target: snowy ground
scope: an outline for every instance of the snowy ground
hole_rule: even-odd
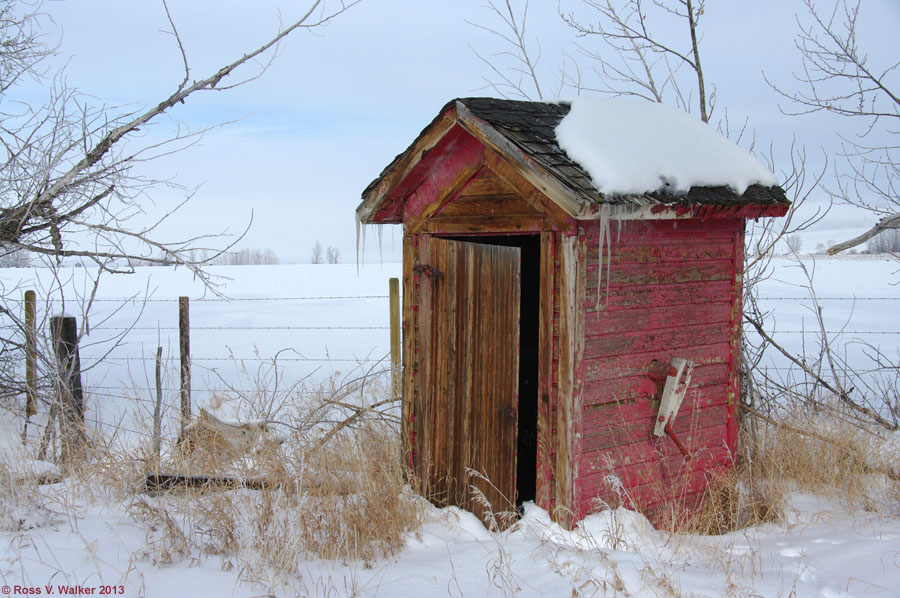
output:
[[[126,512],[127,504],[101,489],[89,497],[68,482],[42,487],[42,505],[19,513],[23,529],[0,531],[0,584],[4,595],[64,595],[63,586],[81,586],[85,593],[136,596],[200,596],[344,596],[739,596],[894,597],[900,593],[900,507],[887,507],[875,512],[853,511],[835,501],[793,493],[786,521],[719,537],[672,535],[653,530],[636,514],[619,509],[592,516],[571,533],[551,523],[546,512],[530,505],[522,521],[504,534],[491,534],[468,512],[424,506],[426,522],[398,555],[372,564],[304,561],[305,573],[282,586],[250,582],[240,569],[229,569],[222,557],[197,552],[168,565],[154,565],[148,556],[145,530]],[[185,272],[154,268],[102,285],[98,299],[138,298],[105,320],[117,302],[98,301],[89,339],[110,338],[121,328],[134,327],[111,355],[122,360],[86,371],[90,418],[109,425],[117,413],[132,413],[128,429],[139,428],[146,395],[121,389],[151,386],[152,372],[143,360],[161,343],[174,373],[177,356],[177,296],[191,296],[192,351],[195,357],[224,360],[204,362],[205,374],[195,375],[194,392],[200,404],[229,385],[251,384],[254,371],[282,349],[287,376],[319,376],[368,365],[387,354],[387,279],[399,275],[399,264],[364,266],[357,277],[356,266],[279,266],[227,268],[217,272],[232,278],[223,289],[232,301],[213,300]],[[861,338],[896,356],[900,350],[900,326],[895,262],[873,259],[828,259],[815,262],[815,277],[828,328],[846,329],[845,339]],[[807,296],[796,284],[803,274],[787,260],[777,260],[775,277],[759,292],[776,317],[779,331],[809,331],[812,317],[804,303],[787,299]],[[4,288],[34,288],[45,299],[54,286],[41,271],[0,270]],[[1,448],[18,469],[31,467],[14,449],[21,431],[16,421],[0,422]],[[102,344],[85,344],[81,356],[89,366],[104,351]],[[167,400],[174,411],[177,379],[169,375]],[[65,286],[85,289],[74,269]],[[789,346],[799,348],[804,334],[791,332]],[[228,354],[244,359],[249,376]],[[136,319],[144,295],[152,299]],[[848,359],[866,359],[851,348]],[[308,299],[352,296],[364,299]]]
[[[868,597],[895,597],[900,579],[900,513],[888,517],[847,510],[839,504],[808,495],[794,494],[785,521],[717,537],[677,535],[656,531],[638,514],[621,509],[593,515],[570,533],[556,526],[545,511],[528,504],[524,518],[507,533],[489,533],[472,514],[453,508],[439,510],[426,504],[426,523],[406,540],[406,547],[394,556],[370,564],[305,560],[300,574],[282,582],[251,581],[226,558],[195,551],[168,564],[154,564],[146,530],[126,512],[129,504],[100,496],[88,501],[63,483],[45,491],[50,507],[58,513],[25,513],[34,528],[0,533],[0,583],[15,596],[40,589],[43,595],[65,595],[60,586],[81,586],[88,593],[110,593],[126,596],[169,597],[190,594],[194,596],[383,596],[420,598],[424,596],[674,596],[715,597],[727,596]]]

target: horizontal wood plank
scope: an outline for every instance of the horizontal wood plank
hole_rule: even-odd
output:
[[[616,476],[632,493],[642,486],[667,485],[682,476],[704,471],[722,464],[730,459],[727,449],[721,445],[704,450],[694,452],[690,460],[686,460],[682,454],[678,452],[658,458],[628,464],[618,463],[603,466],[589,474],[583,476],[582,480],[586,489],[602,487],[607,476]],[[663,489],[656,487],[654,493]],[[670,444],[672,439],[667,439]]]
[[[585,379],[589,382],[600,380],[639,376],[644,377],[647,373],[652,360],[668,363],[673,356],[684,357],[693,360],[697,369],[713,365],[727,364],[729,352],[729,345],[725,343],[691,347],[688,353],[681,355],[673,355],[667,352],[648,352],[611,356],[594,357],[585,361]]]
[[[712,323],[704,327],[694,326],[622,333],[591,337],[586,340],[585,349],[586,357],[603,357],[664,350],[673,352],[673,356],[687,354],[691,347],[709,345],[728,338],[730,331],[730,322]]]
[[[501,233],[507,233],[526,232],[537,233],[550,228],[549,224],[542,216],[520,215],[486,215],[482,216],[470,216],[442,219],[429,219],[422,224],[419,230],[424,233],[439,234],[470,234],[491,235]]]
[[[601,288],[610,287],[675,284],[718,281],[732,281],[733,269],[731,260],[719,259],[693,263],[621,264],[608,269],[604,267],[602,273],[603,278]],[[587,284],[589,288],[597,286],[600,267],[595,263],[587,266]]]
[[[638,220],[610,222],[611,241],[614,246],[618,241],[633,239],[651,239],[661,241],[686,235],[695,237],[698,233],[709,238],[731,234],[743,226],[741,219],[720,219],[709,221],[705,221],[698,219],[685,219],[683,220]],[[596,242],[600,234],[600,221],[583,222],[586,236],[588,242]]]
[[[618,413],[608,409],[603,418],[592,413],[587,416],[585,424],[584,451],[588,452],[604,450],[616,447],[643,442],[651,436],[651,431],[658,413],[648,409],[639,416],[623,420]],[[728,409],[727,405],[715,405],[694,411],[687,409],[680,411],[671,426],[676,435],[688,434],[695,430],[719,426],[727,421]]]
[[[640,400],[649,400],[647,393],[650,389],[655,389],[653,396],[655,401],[659,401],[662,386],[665,381],[652,381],[646,376],[634,376],[632,377],[589,381],[585,381],[585,406],[597,406],[609,403],[621,403]],[[709,387],[727,387],[730,383],[729,370],[727,364],[717,366],[706,368],[695,368],[688,391],[698,396],[703,396],[705,401],[714,393],[720,390]]]
[[[614,469],[612,473],[600,472],[585,476],[582,480],[585,488],[586,500],[579,506],[583,509],[592,509],[605,503],[612,507],[621,506],[646,512],[655,505],[666,505],[669,509],[690,508],[696,506],[696,501],[705,491],[709,472],[719,471],[727,467],[730,460],[724,447],[698,455],[695,460],[687,461],[679,454],[655,461],[648,461],[628,467]],[[625,487],[627,494],[616,491],[616,487],[620,484]]]
[[[478,197],[479,196],[518,195],[515,189],[501,179],[498,175],[487,167],[478,177],[467,184],[462,194],[466,196]]]
[[[611,428],[625,427],[636,424],[652,427],[655,422],[659,409],[659,399],[640,398],[621,401],[596,402],[584,408],[583,415],[586,426],[592,430],[589,434],[602,434],[604,429]],[[675,419],[679,424],[678,429],[688,429],[684,421],[702,427],[720,424],[717,420],[711,419],[708,413],[726,406],[728,402],[728,384],[724,383],[690,389]],[[720,410],[716,415],[723,415]],[[725,421],[724,416],[721,422]]]
[[[672,327],[695,326],[703,326],[710,323],[730,321],[731,317],[732,305],[730,301],[699,304],[663,305],[637,310],[611,310],[594,312],[585,319],[585,333],[587,337],[601,336],[605,334],[616,334],[629,331],[648,330],[659,330]]]
[[[677,446],[668,435],[660,437],[647,437],[642,441],[603,450],[587,451],[582,456],[581,471],[585,476],[597,473],[608,473],[618,468],[663,458],[678,458],[683,456]],[[726,433],[725,424],[693,430],[677,436],[691,454],[706,452],[713,448],[717,449],[724,447],[721,440]]]
[[[702,305],[728,301],[733,288],[732,281],[728,279],[713,281],[703,281],[673,285],[663,285],[655,284],[620,287],[607,287],[605,278],[599,292],[601,311],[612,311],[626,309],[644,309],[664,305],[668,306],[685,305]],[[598,301],[598,291],[595,277],[594,284],[587,287],[585,304],[589,319],[596,316]]]
[[[722,238],[709,241],[697,242],[692,243],[687,240],[673,240],[668,243],[653,242],[644,240],[633,243],[623,243],[615,245],[609,250],[604,249],[602,259],[604,264],[617,265],[622,264],[672,263],[724,259],[731,259],[734,250],[732,238]],[[588,259],[588,265],[595,265],[599,263],[600,255],[596,248],[589,246]]]
[[[521,215],[538,216],[538,212],[516,195],[505,194],[488,197],[473,197],[465,195],[461,195],[449,202],[436,214],[431,218],[442,219],[464,216]]]

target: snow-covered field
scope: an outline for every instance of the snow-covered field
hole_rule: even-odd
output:
[[[254,370],[276,358],[287,379],[324,379],[336,373],[350,375],[383,361],[389,350],[388,278],[401,276],[400,263],[360,265],[304,265],[211,267],[221,296],[214,295],[184,269],[140,267],[135,275],[104,276],[94,299],[81,349],[86,387],[102,395],[121,388],[151,391],[156,347],[163,346],[169,389],[178,387],[178,297],[190,297],[191,352],[194,372],[192,389],[202,403],[204,395],[232,386],[241,388],[249,382],[240,369]],[[803,263],[814,280],[825,326],[838,346],[846,346],[849,361],[866,366],[866,358],[857,343],[871,343],[890,356],[900,356],[900,263],[881,256],[805,257]],[[819,332],[804,273],[793,258],[773,259],[773,274],[759,286],[760,305],[769,313],[767,326],[785,346],[799,353]],[[13,308],[28,288],[37,291],[39,321],[64,310],[82,321],[81,298],[90,293],[92,272],[81,268],[64,269],[56,279],[45,269],[0,268],[0,285]],[[67,289],[61,304],[59,287]],[[790,365],[777,359],[778,368]]]
[[[254,584],[240,568],[229,569],[224,557],[196,552],[162,567],[141,556],[148,549],[145,529],[126,512],[124,502],[101,490],[88,496],[69,481],[43,488],[44,505],[19,513],[23,528],[0,530],[0,584],[4,595],[63,595],[63,586],[81,586],[85,593],[133,596],[345,596],[747,596],[900,596],[900,505],[869,512],[850,509],[838,501],[792,493],[785,521],[713,538],[654,531],[638,514],[618,509],[594,515],[570,533],[551,523],[547,513],[529,504],[523,520],[505,533],[489,533],[473,515],[454,509],[439,510],[424,504],[426,524],[407,537],[405,548],[392,557],[370,563],[305,560],[300,574],[281,587],[260,579]],[[186,272],[151,267],[129,277],[106,278],[97,294],[81,356],[88,368],[110,348],[100,341],[125,333],[105,363],[85,371],[89,419],[108,427],[125,413],[125,428],[139,433],[153,385],[152,357],[161,345],[167,358],[166,401],[173,418],[177,407],[177,297],[190,296],[195,404],[204,405],[213,395],[253,385],[259,366],[267,372],[276,353],[287,382],[304,376],[321,379],[340,371],[341,377],[373,365],[388,352],[388,278],[400,274],[399,263],[360,267],[312,265],[216,268],[212,272],[228,278],[221,290],[230,300],[212,296]],[[815,280],[827,329],[845,332],[842,340],[862,339],[894,357],[900,354],[900,305],[895,262],[877,259],[822,259],[815,261]],[[814,322],[802,288],[803,272],[788,260],[776,260],[775,274],[760,290],[763,306],[771,310],[787,346],[798,350]],[[0,271],[6,297],[31,288],[38,292],[39,315],[64,310],[80,317],[71,299],[87,291],[80,268],[65,272],[66,306],[45,304],[56,283],[39,270],[8,269]],[[18,421],[5,418],[0,429],[6,461],[27,468],[14,449],[22,432]],[[865,354],[850,344],[847,360],[866,360]],[[0,498],[13,476],[0,480]],[[122,296],[135,298],[120,309]]]
[[[195,410],[217,397],[254,392],[259,386],[272,384],[276,368],[283,388],[296,381],[321,382],[329,378],[346,379],[386,367],[389,348],[388,278],[400,276],[400,263],[366,265],[308,265],[213,267],[208,270],[217,286],[214,294],[184,269],[155,267],[139,268],[134,275],[104,276],[94,297],[80,349],[84,386],[88,395],[86,420],[109,431],[109,426],[145,433],[155,394],[155,355],[161,345],[164,357],[163,412],[171,425],[179,406],[180,370],[178,316],[180,295],[190,298],[190,345],[192,364],[192,402]],[[0,269],[0,281],[6,297],[21,298],[28,289],[36,291],[38,319],[47,331],[49,317],[64,311],[84,325],[83,298],[91,294],[94,272],[81,268],[66,268],[56,278],[46,269]]]
[[[670,534],[653,530],[639,514],[620,509],[591,516],[570,533],[550,521],[547,513],[528,504],[522,521],[505,533],[489,533],[474,515],[454,508],[441,509],[425,506],[427,523],[407,538],[405,548],[395,556],[370,563],[309,560],[300,564],[301,573],[283,586],[249,582],[239,569],[228,570],[223,557],[198,553],[161,567],[146,559],[147,541],[144,530],[124,511],[121,503],[102,501],[77,505],[74,519],[53,521],[39,528],[0,534],[0,583],[11,588],[36,588],[44,595],[63,595],[58,586],[81,586],[96,595],[110,585],[118,595],[168,598],[172,596],[372,596],[422,598],[428,596],[542,596],[777,597],[896,597],[900,574],[900,518],[884,518],[864,512],[849,512],[839,504],[807,495],[794,495],[786,522],[714,537]]]

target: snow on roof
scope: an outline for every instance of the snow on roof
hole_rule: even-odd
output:
[[[730,187],[740,196],[750,185],[757,184],[768,187],[777,185],[777,179],[758,159],[718,133],[707,124],[680,110],[663,104],[633,99],[618,98],[614,99],[579,97],[571,101],[571,109],[555,129],[557,141],[569,156],[587,171],[598,191],[605,195],[625,195],[647,193],[665,190],[674,193],[685,193],[692,187]]]

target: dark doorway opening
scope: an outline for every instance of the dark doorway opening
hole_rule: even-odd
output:
[[[536,500],[538,432],[537,428],[538,416],[539,329],[540,309],[540,284],[541,244],[539,235],[499,235],[495,236],[474,236],[446,237],[458,241],[516,247],[521,250],[519,323],[519,348],[516,479],[516,507],[521,508],[523,502]]]

